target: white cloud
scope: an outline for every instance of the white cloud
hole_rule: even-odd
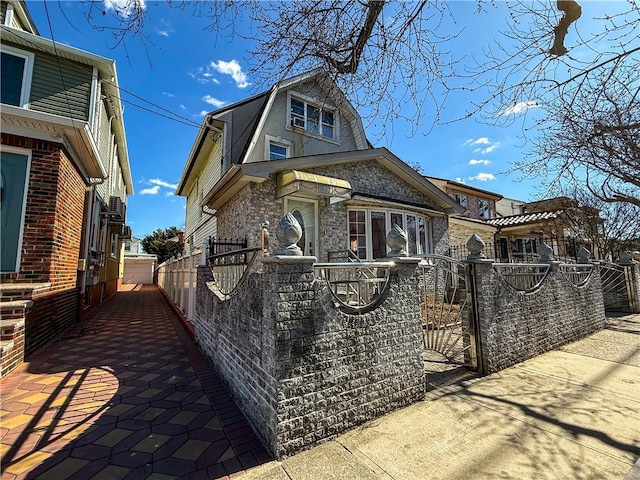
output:
[[[477,148],[473,150],[474,153],[478,153],[484,155],[490,153],[494,150],[499,146],[501,142],[497,141],[492,143],[488,142],[486,143],[490,145],[485,148]],[[485,143],[484,141],[483,144]]]
[[[160,186],[173,189],[177,189],[178,184],[172,184],[157,178],[156,178],[148,180],[150,181],[148,182],[154,185],[159,186]]]
[[[456,177],[455,181],[459,183],[466,184],[466,182],[463,178],[459,177]]]
[[[216,108],[220,108],[227,104],[228,102],[216,99],[215,97],[209,95],[205,95],[200,99],[207,103],[215,107]]]
[[[175,95],[169,92],[162,92],[162,95],[172,98],[176,97],[175,96]]]
[[[470,165],[487,165],[491,163],[489,160],[483,159],[472,159],[467,163]]]
[[[209,113],[208,111],[204,110],[202,110],[199,114],[200,117],[203,117]]]
[[[531,108],[535,108],[539,107],[536,101],[529,100],[527,101],[517,103],[511,107],[509,107],[500,112],[499,115],[519,114]]]
[[[496,178],[493,174],[489,173],[480,173],[474,176],[470,176],[469,179],[471,181],[483,181],[495,180]]]
[[[129,17],[133,11],[137,9],[142,10],[146,9],[146,0],[103,0],[103,3],[107,11],[112,10],[123,17]]]
[[[173,197],[175,195],[175,191],[167,191],[166,193],[165,191],[165,196],[168,197]]]
[[[491,152],[497,148],[500,144],[500,142],[495,142],[495,143],[486,148],[482,150],[481,154],[486,154]]]
[[[159,192],[160,186],[156,185],[155,186],[141,190],[140,193],[142,195],[155,195]]]
[[[229,75],[233,78],[238,88],[245,88],[250,85],[247,81],[246,73],[242,72],[242,68],[238,62],[234,59],[228,62],[221,60],[217,62],[211,62],[210,65],[214,70],[222,74]]]
[[[162,30],[157,30],[158,35],[165,37],[169,37],[170,35],[168,31]]]
[[[464,145],[472,145],[489,144],[491,143],[489,139],[486,137],[480,137],[480,138],[473,140],[475,139],[469,139],[465,141]]]
[[[180,104],[179,107],[180,109],[185,110],[186,110],[186,106],[182,104]]]

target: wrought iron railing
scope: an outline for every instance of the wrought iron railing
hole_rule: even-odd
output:
[[[598,265],[600,276],[605,310],[612,311],[629,311],[631,302],[631,283],[630,274],[624,266],[613,263],[601,261]]]
[[[234,295],[247,278],[255,261],[263,247],[252,247],[211,255],[207,257],[207,263],[213,274],[216,288],[223,296],[228,297]]]
[[[539,288],[550,271],[550,264],[533,264],[511,263],[494,263],[493,266],[495,272],[511,287],[518,291],[531,292]]]
[[[343,311],[350,313],[362,312],[375,307],[381,299],[389,281],[390,269],[395,265],[392,261],[382,262],[338,262],[318,263],[314,264],[316,278],[326,281],[337,306]]]
[[[560,273],[575,286],[583,286],[589,281],[595,269],[593,264],[560,264],[559,269]]]

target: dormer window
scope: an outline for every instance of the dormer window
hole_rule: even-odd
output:
[[[294,128],[301,128],[312,134],[317,135],[331,139],[335,139],[335,114],[333,110],[326,107],[323,107],[295,97],[290,97],[290,126]]]

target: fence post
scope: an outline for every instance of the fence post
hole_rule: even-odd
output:
[[[618,263],[624,268],[625,285],[626,284],[629,308],[632,313],[640,313],[640,263],[634,260],[632,252],[627,251],[620,254]]]
[[[470,329],[469,335],[474,337],[475,341],[470,342],[476,346],[471,348],[469,354],[474,356],[477,360],[477,373],[482,374],[486,373],[488,369],[485,359],[485,355],[483,349],[484,344],[483,339],[489,326],[488,324],[483,329],[483,319],[484,321],[483,309],[480,301],[482,297],[480,293],[486,280],[490,277],[492,270],[493,260],[489,259],[484,255],[485,243],[475,232],[469,239],[466,244],[467,248],[470,253],[467,258],[467,288],[471,301],[471,318],[469,322]]]
[[[203,239],[199,265],[201,266],[205,266],[206,265],[207,255],[207,239]]]

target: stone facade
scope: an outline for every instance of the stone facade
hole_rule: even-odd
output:
[[[208,267],[198,267],[198,301],[194,335],[201,349],[216,368],[267,447],[279,458],[290,455],[329,439],[350,428],[395,409],[423,399],[425,385],[421,355],[423,344],[418,295],[417,261],[397,261],[383,301],[374,310],[358,315],[350,315],[337,310],[326,283],[315,279],[313,270],[314,257],[273,257],[263,263],[264,271],[251,275],[235,296],[223,301],[217,294]]]
[[[250,183],[218,210],[217,215],[218,236],[222,238],[240,238],[247,237],[249,246],[260,246],[260,222],[267,219],[274,226],[284,215],[284,199],[276,199],[276,175],[272,175],[269,179],[262,183]],[[419,192],[376,161],[349,163],[318,168],[306,168],[305,171],[321,175],[348,180],[352,186],[353,194],[362,194],[383,197],[401,204],[407,203],[421,205],[436,211],[442,210],[429,198]],[[328,261],[328,252],[346,249],[348,244],[347,213],[350,203],[342,202],[331,205],[325,198],[318,198],[319,261]],[[449,246],[448,223],[446,214],[431,216],[433,251],[439,254],[446,254]]]
[[[471,263],[472,273],[474,277],[480,347],[483,374],[490,374],[551,350],[566,343],[576,340],[605,327],[605,316],[599,270],[595,267],[586,284],[579,286],[574,285],[561,273],[558,262],[553,262],[551,270],[538,288],[530,292],[517,291],[507,283],[494,268],[491,260],[479,260]]]

